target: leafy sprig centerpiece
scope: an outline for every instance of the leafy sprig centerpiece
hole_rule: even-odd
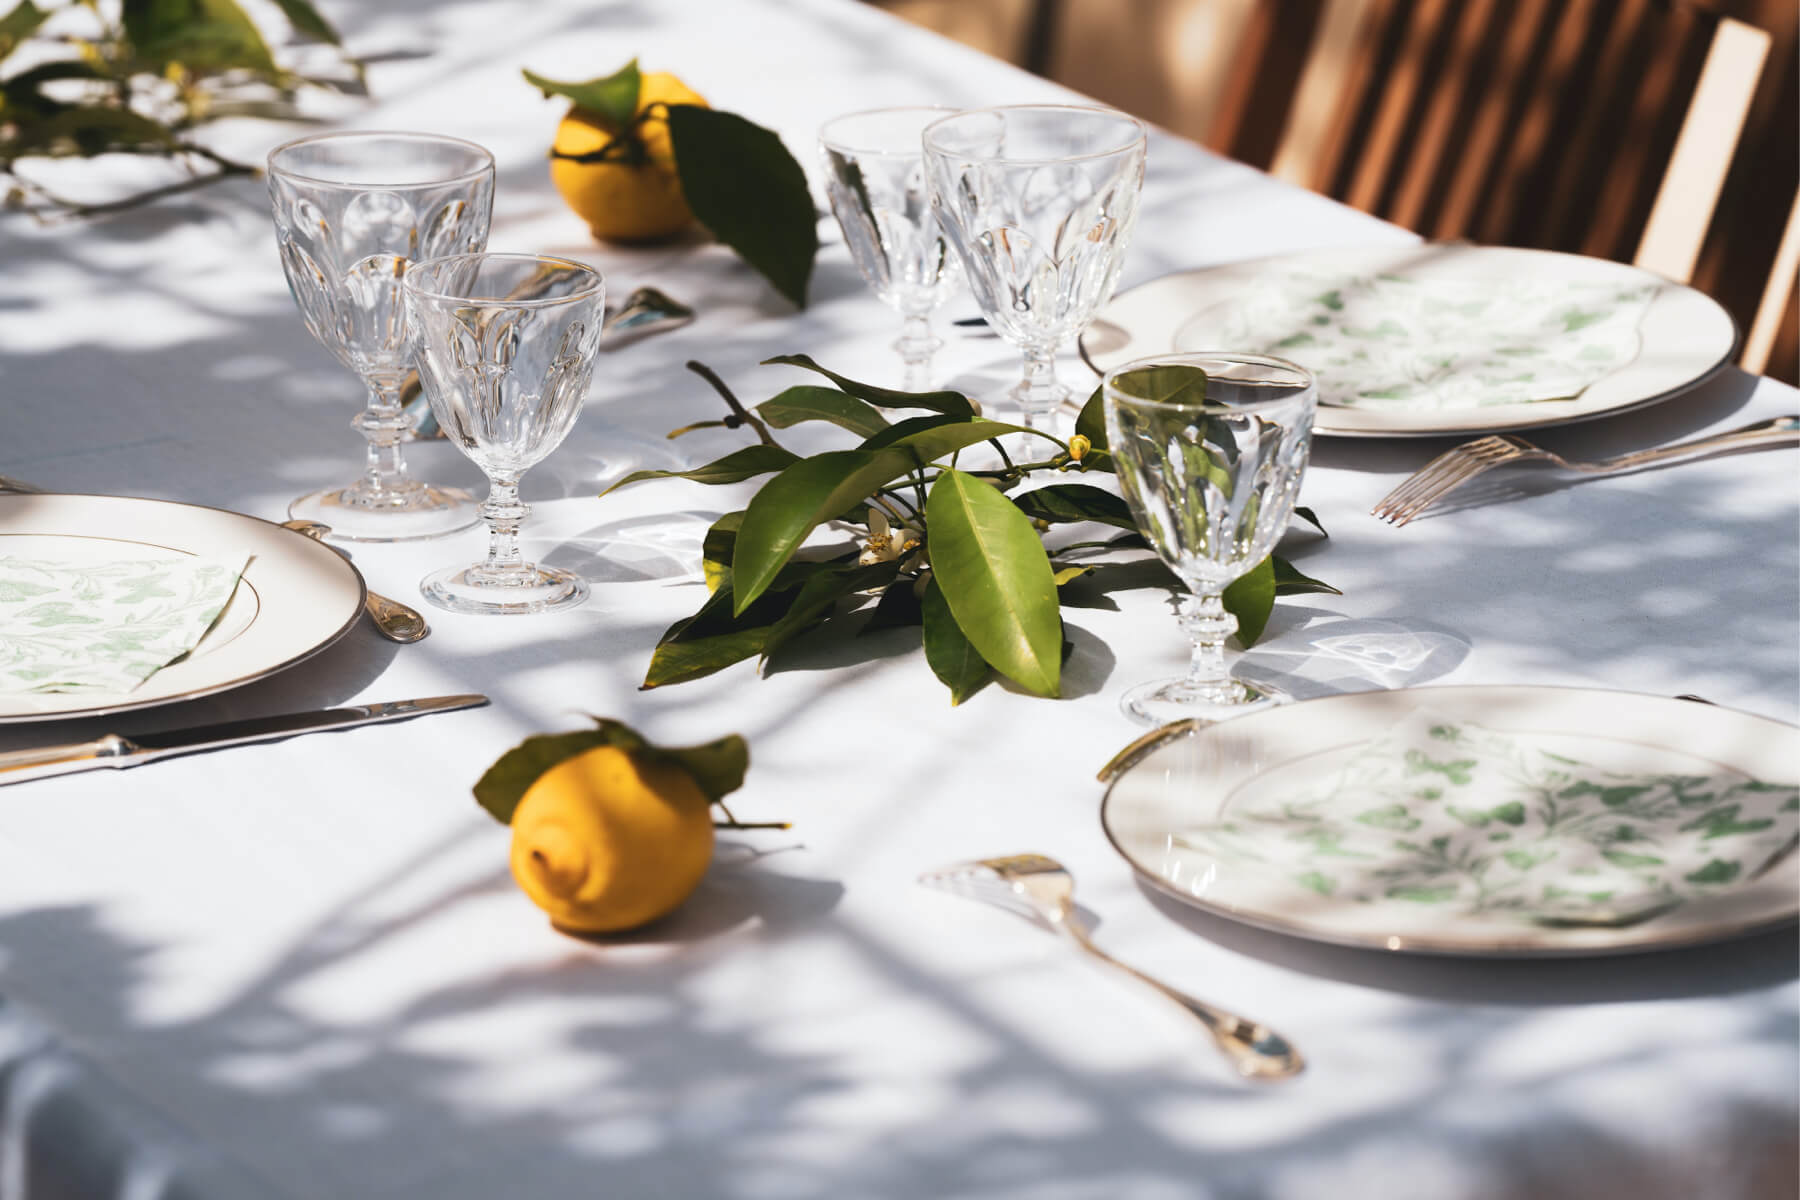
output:
[[[860,621],[862,631],[918,625],[927,663],[959,704],[999,674],[1033,695],[1058,697],[1066,652],[1061,609],[1078,602],[1077,581],[1120,586],[1141,586],[1148,547],[1118,491],[1084,479],[1113,474],[1099,389],[1088,399],[1067,441],[1040,429],[990,420],[970,398],[957,391],[899,392],[849,379],[800,354],[764,360],[811,371],[829,383],[792,386],[747,409],[718,375],[700,363],[687,364],[720,392],[730,415],[676,429],[671,438],[705,428],[748,428],[758,441],[688,471],[648,470],[630,474],[606,490],[666,477],[724,486],[767,476],[745,508],[722,514],[703,537],[702,558],[709,596],[695,613],[668,628],[653,651],[643,688],[697,679],[753,657],[765,665],[794,639],[828,626]],[[1226,591],[1224,604],[1239,619],[1239,642],[1248,647],[1260,636],[1278,595],[1335,590],[1272,554]],[[859,439],[853,446],[801,456],[780,444],[773,431],[816,422],[828,423]],[[1083,538],[1081,526],[1098,526],[1104,536]],[[1314,513],[1295,510],[1324,534]],[[1165,569],[1151,578],[1177,586]],[[1204,377],[1181,385],[1203,389]]]
[[[342,52],[340,35],[308,0],[272,0],[296,39],[334,46],[346,77],[310,77],[280,63],[259,27],[235,0],[20,0],[0,17],[0,178],[7,179],[6,206],[47,214],[86,216],[116,211],[203,186],[223,178],[259,174],[260,167],[229,158],[190,136],[195,127],[229,115],[304,121],[296,100],[306,86],[363,95],[362,64]],[[16,170],[21,161],[100,157],[105,154],[157,157],[188,165],[192,172],[166,184],[105,201],[85,202],[65,197]]]

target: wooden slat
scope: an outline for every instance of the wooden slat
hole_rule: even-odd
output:
[[[1308,63],[1296,85],[1295,96],[1279,147],[1270,165],[1271,174],[1310,189],[1323,191],[1341,155],[1343,136],[1353,118],[1353,107],[1347,99],[1360,94],[1372,70],[1382,0],[1335,0],[1328,4],[1315,29]]]
[[[1766,371],[1784,319],[1789,313],[1790,299],[1796,289],[1796,277],[1800,272],[1800,191],[1797,191],[1776,256],[1774,265],[1740,357],[1740,365],[1747,371],[1760,374]],[[1791,372],[1793,364],[1782,364]]]
[[[1636,264],[1682,282],[1690,279],[1773,39],[1763,31],[1729,18],[1720,20],[1673,153],[1634,259]]]
[[[1453,175],[1430,233],[1440,238],[1461,237],[1471,229],[1476,209],[1489,192],[1504,133],[1508,132],[1524,99],[1521,91],[1532,72],[1531,49],[1543,26],[1551,0],[1520,0],[1507,6],[1504,37],[1487,86],[1477,97],[1470,126],[1458,149],[1465,157],[1465,166]]]
[[[1528,97],[1512,132],[1476,227],[1468,231],[1475,240],[1496,244],[1529,242],[1512,233],[1515,215],[1521,207],[1542,203],[1542,184],[1533,180],[1534,165],[1543,162],[1556,134],[1556,122],[1565,92],[1573,86],[1575,68],[1585,43],[1592,5],[1564,2],[1524,94]]]
[[[1382,211],[1381,202],[1390,182],[1390,171],[1397,158],[1406,152],[1404,132],[1415,111],[1429,67],[1432,44],[1439,39],[1450,8],[1448,0],[1417,0],[1405,23],[1399,52],[1379,90],[1373,122],[1365,139],[1356,149],[1357,162],[1344,198],[1353,206],[1371,212]]]
[[[1549,151],[1552,167],[1542,178],[1546,185],[1536,212],[1539,244],[1574,247],[1586,231],[1613,225],[1619,218],[1619,210],[1602,210],[1595,205],[1596,194],[1609,176],[1625,177],[1613,167],[1621,154],[1630,153],[1641,132],[1630,126],[1631,100],[1638,88],[1634,75],[1654,34],[1650,0],[1612,0],[1597,4],[1587,1],[1595,16],[1585,53],[1575,68],[1582,85],[1572,92],[1557,139]],[[1641,175],[1630,178],[1641,185]]]
[[[1386,215],[1399,225],[1420,230],[1428,201],[1443,176],[1464,173],[1479,168],[1465,153],[1466,146],[1449,146],[1450,133],[1464,109],[1470,90],[1485,74],[1477,68],[1483,58],[1493,0],[1470,0],[1450,16],[1452,27],[1449,48],[1437,70],[1443,82],[1427,100],[1417,135],[1409,139],[1404,151],[1404,169]]]

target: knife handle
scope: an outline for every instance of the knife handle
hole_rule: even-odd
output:
[[[120,767],[131,765],[141,748],[129,740],[114,734],[109,734],[93,741],[32,749],[0,752],[0,785],[103,767]]]

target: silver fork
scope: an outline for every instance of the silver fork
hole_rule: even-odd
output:
[[[1111,957],[1097,947],[1076,915],[1073,903],[1073,877],[1055,860],[1039,854],[1020,854],[957,864],[921,875],[919,882],[966,894],[1018,910],[1021,900],[1026,911],[1066,936],[1087,953],[1154,988],[1199,1019],[1235,1069],[1246,1078],[1272,1080],[1293,1076],[1304,1068],[1304,1060],[1285,1038],[1266,1026],[1195,999]]]
[[[1517,461],[1544,460],[1566,469],[1599,476],[1619,472],[1662,461],[1696,456],[1730,449],[1800,440],[1800,417],[1786,416],[1752,424],[1735,430],[1592,462],[1571,461],[1514,435],[1493,435],[1459,445],[1438,456],[1410,476],[1374,506],[1371,514],[1399,527],[1407,523],[1421,511],[1472,478],[1496,466]]]

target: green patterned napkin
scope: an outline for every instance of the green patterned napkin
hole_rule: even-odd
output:
[[[1176,333],[1176,349],[1230,349],[1276,354],[1308,367],[1320,379],[1320,403],[1356,408],[1398,410],[1460,409],[1570,398],[1635,357],[1639,348],[1638,325],[1658,286],[1517,277],[1479,280],[1396,274],[1358,275],[1288,272],[1259,282],[1238,296],[1197,315]]]
[[[1440,906],[1452,913],[1518,915],[1528,920],[1618,922],[1725,889],[1752,877],[1790,845],[1800,828],[1800,787],[1765,783],[1722,768],[1709,774],[1621,773],[1558,752],[1580,746],[1577,740],[1500,733],[1440,714],[1419,710],[1357,754],[1324,790],[1231,808],[1224,819],[1185,833],[1180,842],[1231,864],[1276,872],[1293,885],[1337,901]]]
[[[0,693],[65,692],[129,692],[160,668],[191,650],[212,625],[233,594],[248,557],[181,557],[71,564],[0,556]]]

